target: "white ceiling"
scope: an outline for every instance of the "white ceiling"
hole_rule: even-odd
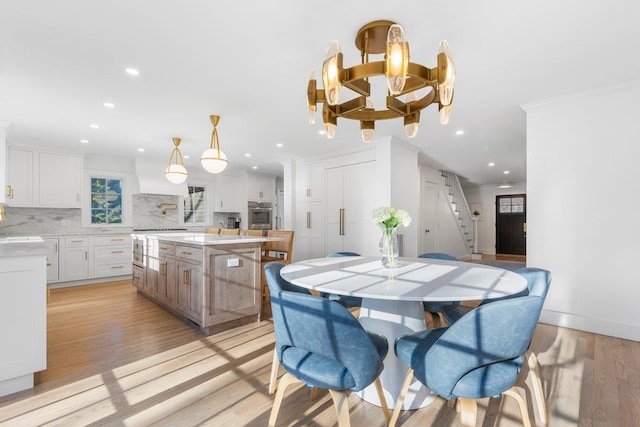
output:
[[[207,148],[212,130],[208,115],[220,114],[219,134],[222,147],[234,168],[259,167],[258,171],[280,172],[281,161],[362,146],[357,123],[339,119],[336,139],[330,140],[318,135],[323,123],[319,115],[314,126],[308,124],[305,95],[310,69],[320,70],[329,41],[340,39],[347,67],[361,61],[353,42],[357,29],[372,20],[387,19],[402,24],[410,44],[411,60],[434,68],[439,41],[447,38],[458,71],[452,121],[441,127],[435,106],[423,111],[418,137],[408,141],[423,150],[422,160],[433,166],[448,169],[477,184],[497,183],[504,179],[503,170],[512,171],[505,179],[515,182],[525,181],[525,115],[521,105],[640,78],[640,32],[638,3],[627,0],[519,1],[508,0],[412,1],[297,0],[216,2],[211,0],[168,1],[2,0],[0,7],[0,120],[10,121],[9,142],[52,147],[64,146],[81,153],[167,161],[172,147],[171,137],[181,137],[188,169],[200,168],[197,158]],[[376,138],[393,135],[405,140],[401,119],[376,124]],[[123,72],[127,66],[140,69],[140,76],[132,77]],[[115,109],[104,108],[104,101],[114,102]],[[462,137],[454,133],[459,129],[466,131]]]

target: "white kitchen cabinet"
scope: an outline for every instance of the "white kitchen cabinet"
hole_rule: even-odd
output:
[[[247,198],[249,201],[264,202],[272,202],[275,195],[275,178],[272,176],[248,174],[247,177]]]
[[[246,209],[246,203],[243,203],[242,192],[242,182],[240,177],[229,175],[218,175],[215,180],[214,203],[214,212],[240,212],[244,209]]]
[[[296,167],[296,197],[298,202],[309,201],[322,201],[324,196],[324,168],[322,162],[316,162],[304,165],[300,165]]]
[[[10,206],[29,207],[80,208],[82,173],[82,157],[78,155],[60,154],[40,151],[34,148],[15,146],[17,147],[9,147],[7,154],[7,181],[5,197],[7,202]]]
[[[380,236],[378,229],[371,219],[370,214],[376,207],[376,193],[375,180],[376,166],[375,162],[366,162],[358,164],[326,169],[326,198],[325,202],[326,210],[326,249],[327,253],[342,251],[356,252],[362,255],[377,255],[377,245]]]
[[[62,254],[63,260],[63,271],[62,280],[67,281],[80,280],[90,278],[90,265],[91,237],[66,237],[64,240],[64,249]]]
[[[34,202],[33,197],[33,182],[34,172],[33,168],[34,162],[34,151],[19,148],[9,147],[7,153],[7,177],[5,198],[8,205],[13,206],[33,206]]]
[[[326,256],[325,243],[325,229],[324,204],[320,202],[311,202],[309,203],[298,203],[296,206],[296,224],[294,241],[293,254],[292,258],[294,262],[309,259],[322,257]]]
[[[55,282],[59,280],[59,238],[42,238],[47,248],[46,259],[46,263],[47,283]]]
[[[112,276],[127,275],[132,273],[132,262],[131,239],[130,235],[115,235],[111,236],[98,236],[93,238],[93,277],[107,277]]]
[[[80,208],[82,173],[82,160],[81,156],[40,152],[38,154],[38,182],[34,192],[38,195],[37,206],[50,207]]]
[[[40,253],[36,253],[17,256],[0,256],[0,325],[0,340],[2,351],[0,351],[0,397],[33,387],[34,383],[33,373],[46,369],[47,356],[46,333],[46,284],[45,255],[39,247]]]

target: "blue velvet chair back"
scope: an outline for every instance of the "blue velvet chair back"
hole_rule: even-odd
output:
[[[457,261],[457,258],[451,255],[445,253],[433,252],[431,253],[424,253],[418,256],[418,258],[438,259],[445,260]]]
[[[268,275],[267,281],[271,295],[271,302],[276,340],[276,350],[280,363],[289,373],[308,384],[328,389],[358,391],[372,383],[383,370],[383,358],[387,350],[380,351],[370,336],[351,313],[341,305],[324,298],[279,290],[273,279],[273,275]]]
[[[273,261],[265,264],[263,268],[265,276],[270,293],[277,291],[285,291],[310,294],[309,290],[293,284],[283,278],[280,274],[281,269],[285,266],[285,264]]]
[[[528,267],[516,270],[517,273],[523,276],[527,279],[527,295],[539,296],[545,300],[551,281],[551,274],[548,270],[537,268]]]
[[[334,252],[327,255],[327,257],[338,257],[357,256],[361,256],[360,254],[353,252],[343,251],[339,251],[341,252]]]
[[[421,360],[412,360],[416,377],[434,391],[445,398],[459,397],[476,398],[488,397],[507,389],[515,384],[519,370],[533,335],[542,308],[543,298],[536,296],[527,296],[518,298],[508,299],[482,305],[465,315],[447,329],[423,355]],[[513,365],[505,378],[505,372],[496,362],[510,361],[506,366]],[[501,384],[498,391],[492,383],[492,373],[495,373]],[[460,388],[467,390],[472,389],[481,391],[472,393],[461,392]],[[413,353],[419,358],[421,352],[418,350]],[[482,389],[488,390],[487,395],[482,395]],[[481,395],[463,395],[476,393]],[[510,384],[504,386],[505,381]]]

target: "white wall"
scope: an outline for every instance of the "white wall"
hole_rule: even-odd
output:
[[[526,183],[517,183],[511,188],[501,189],[496,187],[496,185],[468,186],[463,189],[471,211],[477,210],[480,214],[477,221],[478,233],[478,252],[484,254],[495,254],[496,234],[495,225],[496,219],[495,200],[497,195],[526,194]]]
[[[376,171],[378,178],[378,188],[376,192],[378,196],[378,206],[390,206],[407,211],[412,218],[411,224],[407,227],[400,227],[398,233],[403,235],[403,256],[417,256],[418,246],[417,233],[419,221],[419,213],[418,208],[420,197],[420,176],[418,164],[418,148],[394,137],[381,139],[376,141]]]
[[[541,320],[553,324],[640,341],[640,311],[637,306],[640,279],[636,269],[640,253],[636,229],[637,217],[640,210],[640,197],[635,189],[640,179],[640,142],[640,80],[576,96],[523,107],[527,114],[527,171],[528,223],[527,265],[546,268],[552,272],[553,279]]]

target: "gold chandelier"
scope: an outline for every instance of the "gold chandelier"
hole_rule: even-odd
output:
[[[314,71],[312,71],[307,90],[307,95],[310,124],[315,123],[315,113],[318,103],[323,103],[322,116],[327,138],[334,138],[338,117],[359,121],[363,140],[368,143],[372,140],[376,121],[400,118],[404,118],[404,126],[407,137],[413,138],[417,133],[421,110],[432,104],[438,104],[441,124],[447,124],[450,118],[455,78],[455,69],[446,40],[441,40],[437,60],[437,68],[428,68],[409,61],[409,45],[405,38],[403,28],[391,21],[381,20],[364,25],[358,32],[355,41],[356,46],[361,53],[361,64],[348,68],[343,68],[343,56],[337,39],[330,43],[322,70],[322,80],[324,88],[318,89]],[[370,97],[372,89],[368,79],[375,76],[385,76],[388,90],[385,109],[376,110]],[[360,96],[342,102],[342,90],[344,86]],[[384,54],[384,61],[369,62],[369,54]],[[418,91],[428,87],[432,88],[420,98]],[[399,99],[405,94],[405,100]]]

